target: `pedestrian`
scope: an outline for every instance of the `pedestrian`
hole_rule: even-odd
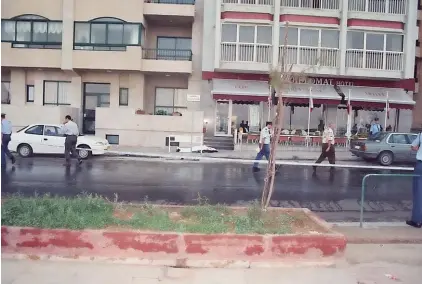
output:
[[[422,140],[422,131],[413,142],[410,148],[414,151],[417,151],[416,158],[416,164],[414,169],[413,186],[412,190],[413,192],[413,203],[411,220],[406,221],[406,224],[413,227],[420,228],[422,227],[422,146],[421,148]]]
[[[77,158],[79,166],[82,162],[82,159],[77,155],[76,148],[77,142],[77,138],[79,134],[79,130],[77,125],[72,119],[70,115],[66,115],[65,120],[61,128],[61,130],[65,137],[65,166],[70,166],[70,161],[72,157]]]
[[[5,156],[11,160],[12,164],[14,164],[16,160],[15,159],[15,158],[9,150],[8,145],[11,140],[12,132],[12,125],[10,121],[6,119],[6,115],[3,113],[1,113],[1,132],[2,138],[1,136],[2,142],[2,152],[3,150]]]
[[[272,122],[267,122],[265,127],[261,130],[260,134],[259,145],[259,151],[256,157],[255,161],[256,161],[253,166],[253,170],[254,172],[258,172],[260,170],[258,161],[259,161],[265,156],[267,160],[269,160],[270,152],[270,143],[272,134],[271,132],[272,126]]]
[[[373,123],[370,128],[370,134],[373,138],[374,137],[383,130],[382,129],[382,128],[380,124],[379,123],[379,119],[377,118],[375,118]]]
[[[328,123],[328,125],[324,130],[322,137],[322,146],[321,153],[319,157],[315,163],[319,164],[327,158],[330,164],[335,164],[335,148],[334,143],[335,145],[334,133],[333,129],[334,125],[332,123]],[[313,167],[314,173],[316,170],[316,166]],[[335,169],[331,166],[331,170]]]

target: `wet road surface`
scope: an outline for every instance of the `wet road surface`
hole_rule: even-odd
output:
[[[87,161],[79,168],[75,166],[68,168],[63,166],[63,160],[58,158],[37,158],[21,159],[13,169],[9,166],[2,174],[2,194],[20,192],[26,195],[49,193],[65,196],[73,196],[83,192],[100,194],[114,201],[116,192],[119,201],[142,202],[146,199],[151,202],[162,204],[196,204],[199,195],[208,199],[209,203],[223,203],[231,205],[246,205],[256,199],[260,199],[260,195],[264,182],[265,172],[252,173],[250,165],[227,163],[175,162],[142,161],[133,159],[98,158]],[[271,202],[272,206],[291,207],[306,207],[317,212],[330,221],[357,221],[359,210],[362,178],[369,173],[401,173],[397,171],[384,170],[336,169],[333,173],[327,168],[319,168],[315,176],[311,167],[297,166],[282,166],[276,176],[274,194]],[[372,221],[392,221],[403,220],[411,207],[411,178],[376,177],[368,181],[365,207],[366,217]]]

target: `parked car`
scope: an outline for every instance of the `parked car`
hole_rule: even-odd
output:
[[[350,152],[357,156],[362,158],[367,161],[376,160],[382,165],[387,166],[395,162],[416,162],[416,151],[411,150],[411,144],[419,134],[413,133],[404,133],[382,132],[374,137],[370,137],[365,140],[352,140],[350,144]]]
[[[28,157],[34,154],[64,154],[64,147],[65,137],[61,133],[59,125],[51,124],[33,124],[28,126],[27,126],[12,134],[11,141],[9,144],[9,150],[16,152],[22,157]],[[105,153],[105,150],[109,150],[110,146],[107,140],[99,137],[91,136],[82,136],[84,135],[78,137],[77,142],[78,154],[80,158],[85,159],[93,155],[101,155]]]

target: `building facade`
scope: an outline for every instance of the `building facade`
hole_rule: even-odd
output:
[[[415,94],[415,98],[416,104],[413,113],[413,118],[412,129],[416,131],[422,131],[422,97],[421,93],[420,84],[422,81],[422,66],[421,51],[422,29],[420,28],[421,24],[420,23],[422,19],[422,1],[419,0],[418,7],[418,24],[419,30],[416,51],[415,77],[416,83]]]
[[[42,0],[36,1],[14,0],[3,0],[2,8],[2,110],[17,128],[34,123],[61,123],[67,113],[72,115],[84,133],[107,137],[111,143],[118,143],[122,145],[163,146],[168,135],[179,135],[181,140],[190,140],[191,133],[202,137],[203,116],[197,98],[201,88],[202,1],[188,0],[130,0],[122,2],[115,0]]]
[[[320,120],[336,122],[338,134],[345,133],[347,113],[341,102],[348,99],[349,93],[355,112],[355,123],[370,123],[375,116],[384,124],[386,101],[391,109],[386,124],[403,131],[410,129],[414,104],[413,95],[414,88],[415,44],[417,36],[417,0],[245,0],[221,0],[205,2],[203,46],[202,76],[207,83],[202,92],[208,99],[201,100],[208,124],[207,131],[225,135],[231,135],[233,120],[249,120],[250,125],[257,129],[270,116],[264,115],[268,96],[268,70],[276,67],[283,58],[295,72],[306,72],[308,77],[304,82],[292,82],[282,95],[289,104],[285,107],[284,128],[307,130],[308,103],[311,90],[314,103],[320,106],[320,111],[312,111],[310,128],[316,128]],[[249,104],[249,109],[239,115],[242,105]],[[215,106],[214,110],[205,107],[213,102]]]

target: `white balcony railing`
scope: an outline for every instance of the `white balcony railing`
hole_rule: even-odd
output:
[[[403,52],[377,51],[369,51],[350,49],[346,51],[346,67],[354,68],[371,69],[379,70],[398,71],[403,71]]]
[[[332,48],[307,47],[287,46],[280,46],[279,55],[280,61],[285,54],[286,65],[287,64],[303,65],[312,66],[331,67],[335,68],[339,68],[339,50]]]
[[[237,43],[221,43],[221,55],[220,57],[221,61],[230,62],[244,62],[267,63],[272,63],[272,45],[257,44]]]
[[[251,5],[255,5],[270,6],[274,6],[274,0],[223,0],[222,3],[225,4],[236,4]]]
[[[281,6],[284,7],[300,8],[311,9],[320,9],[337,10],[339,9],[339,5],[340,1],[338,0],[281,0]]]
[[[407,0],[348,0],[349,2],[348,7],[349,11],[366,12],[376,13],[391,14],[396,14],[405,15],[407,6]]]

